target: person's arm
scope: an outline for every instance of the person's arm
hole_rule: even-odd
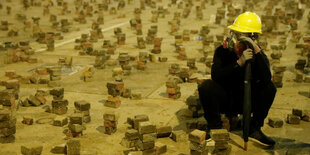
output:
[[[240,67],[236,60],[234,63],[226,64],[224,66],[223,59],[223,47],[219,47],[215,52],[213,59],[213,64],[211,69],[211,73],[212,79],[216,81],[220,81],[227,80],[227,77],[231,75],[231,74],[239,69],[240,69]]]

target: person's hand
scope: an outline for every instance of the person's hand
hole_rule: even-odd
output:
[[[253,54],[252,50],[248,48],[248,49],[245,50],[241,56],[237,61],[237,62],[240,66],[244,66],[244,64],[245,64],[247,60],[249,60],[253,58]]]
[[[261,51],[260,47],[250,38],[249,37],[241,36],[240,39],[243,40],[247,41],[248,42],[253,46],[255,54]]]

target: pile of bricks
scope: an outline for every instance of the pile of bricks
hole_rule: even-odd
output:
[[[130,55],[129,57],[128,52],[120,52],[118,57],[119,65],[123,66],[128,65],[129,65],[130,59]]]
[[[187,65],[191,71],[197,71],[198,68],[197,68],[195,64],[196,64],[195,61],[196,61],[195,58],[190,58],[192,59],[187,59]]]
[[[70,122],[69,120],[68,128],[67,137],[75,137],[82,136],[83,134],[83,130],[85,130],[86,129],[84,125],[83,124],[83,114],[81,113],[74,113],[70,115],[69,118]]]
[[[67,113],[68,108],[67,107],[69,102],[67,101],[69,100],[64,99],[64,88],[57,87],[59,88],[55,88],[51,90],[50,89],[50,94],[53,95],[52,106],[52,113],[54,113],[60,115]]]
[[[155,25],[151,26],[151,27],[148,31],[148,33],[146,39],[146,43],[149,44],[153,44],[154,40],[155,36],[156,37],[157,32],[158,28],[157,30],[157,25]]]
[[[183,41],[190,41],[190,31],[186,29],[187,30],[183,30],[183,37],[182,35]]]
[[[14,135],[16,132],[16,117],[15,119],[13,108],[12,109],[8,108],[3,108],[8,104],[4,104],[5,100],[3,97],[3,93],[1,91],[0,93],[1,100],[0,107],[0,123],[3,124],[0,128],[0,143],[9,143],[14,142],[15,138]]]
[[[206,132],[205,131],[197,130],[197,129],[193,131],[189,134],[188,138],[190,142],[190,154],[193,155],[206,155],[208,154],[208,150],[206,146],[206,142],[205,140],[206,136]]]
[[[175,46],[177,50],[180,45],[181,47],[183,43],[183,36],[179,34],[176,34],[174,38],[175,38]],[[179,51],[175,51],[177,52]]]
[[[306,121],[309,122],[310,120],[310,113],[308,111],[304,111],[299,109],[292,109],[292,113],[287,115],[286,122],[289,124],[300,124],[300,120]]]
[[[142,38],[144,37],[137,37],[137,47],[140,49],[145,49],[146,48],[144,39]]]
[[[213,153],[219,153],[224,152],[229,154],[230,150],[231,152],[231,147],[228,143],[228,142],[230,139],[229,132],[225,129],[214,129],[210,131],[210,134],[212,139],[215,143],[215,147],[213,151]]]
[[[84,123],[89,123],[91,120],[90,111],[90,107],[91,107],[90,103],[84,100],[78,100],[80,101],[75,101],[74,104],[75,108],[74,113],[78,113],[82,114],[82,119]]]
[[[101,46],[105,49],[107,49],[107,54],[114,54],[114,53],[116,49],[115,45],[112,45],[110,40],[104,40],[103,42],[103,46]]]
[[[119,116],[116,112],[112,111],[107,111],[103,114],[104,124],[104,133],[110,135],[113,133],[115,133],[117,129],[117,125]]]
[[[17,43],[9,42],[5,42],[4,45],[3,49],[4,51],[4,64],[9,64],[21,61],[24,62],[33,63],[37,63],[37,58],[32,57],[30,56],[34,54],[34,50],[32,50],[29,44],[29,42],[21,42]]]
[[[159,16],[158,11],[154,10],[152,10],[151,13],[152,13],[151,22],[153,23],[157,23],[158,22],[158,18]]]
[[[189,81],[189,77],[190,77],[192,73],[190,73],[190,68],[186,66],[182,66],[181,65],[180,70],[178,74],[178,75],[182,80],[184,82],[188,82]]]
[[[169,70],[168,69],[169,74],[174,75],[178,75],[180,71],[180,65],[175,63],[173,64],[171,64]]]
[[[168,80],[166,83],[166,88],[167,86],[166,92],[168,95],[168,97],[173,99],[177,99],[181,97],[180,86],[179,87],[177,81],[173,80]]]
[[[155,39],[154,37],[154,47],[151,51],[152,53],[157,54],[161,53],[161,46],[162,38],[160,38],[156,37]]]
[[[144,121],[146,122],[140,122],[139,125],[138,129],[139,135],[139,140],[137,142],[137,148],[142,151],[143,154],[148,154],[155,153],[155,149],[156,131],[156,126],[150,122],[148,121]]]
[[[137,69],[140,70],[145,70],[146,69],[146,65],[147,61],[149,58],[149,56],[147,52],[139,52],[139,60],[137,62]]]
[[[283,85],[282,81],[284,72],[286,70],[286,66],[285,66],[278,64],[274,64],[272,68],[274,72],[273,71],[273,75],[272,80],[275,85],[277,88],[281,88]]]
[[[38,106],[46,104],[47,101],[45,97],[46,95],[45,93],[39,90],[38,89],[35,95],[31,95],[22,102],[22,105],[26,107],[31,106]]]
[[[124,85],[124,83],[122,82],[109,82],[107,83],[108,93],[109,95],[107,100],[105,101],[104,106],[115,108],[118,108],[120,106],[121,102],[121,101],[118,96],[120,96],[123,91]]]
[[[282,46],[277,44],[272,44],[274,45],[270,45],[270,47],[272,51],[271,55],[272,61],[271,59],[271,64],[276,63],[280,63],[280,59],[282,56],[282,50],[283,50]]]
[[[61,67],[57,67],[59,66],[55,67],[47,68],[47,71],[50,75],[50,80],[48,84],[49,87],[58,87],[60,86],[60,82],[62,73],[62,71]]]
[[[125,45],[126,35],[125,33],[121,33],[117,35],[117,41],[118,45]]]
[[[137,24],[136,27],[136,34],[138,35],[142,35],[143,34],[142,29],[142,24]]]
[[[106,61],[110,59],[110,55],[106,53],[108,52],[104,50],[99,50],[96,55],[96,57],[94,67],[98,69],[104,69],[105,67],[105,65]]]
[[[182,44],[181,46],[177,46],[176,48],[176,52],[180,54],[176,57],[180,60],[186,60],[187,58],[186,50],[184,46]]]
[[[201,6],[196,6],[196,19],[201,20],[203,19],[203,14]]]

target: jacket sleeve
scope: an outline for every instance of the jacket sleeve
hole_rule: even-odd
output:
[[[211,75],[213,80],[218,81],[223,81],[227,80],[227,76],[229,76],[236,71],[240,69],[240,67],[237,61],[227,64],[222,63],[226,60],[224,60],[223,52],[223,48],[220,48],[219,46],[215,52],[213,59],[213,63],[211,71]]]
[[[268,84],[271,80],[271,74],[269,61],[267,57],[263,51],[259,52],[260,53],[255,54],[255,59],[256,63],[254,64],[256,65],[255,67],[257,70],[257,74],[256,76],[258,77],[256,83],[259,83],[263,85]]]

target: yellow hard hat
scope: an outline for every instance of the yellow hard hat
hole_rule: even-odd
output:
[[[261,32],[262,26],[261,21],[259,16],[255,13],[251,12],[246,12],[242,14],[241,14],[237,17],[232,25],[228,26],[228,28],[239,32],[246,33],[257,33],[262,34],[262,30]]]

